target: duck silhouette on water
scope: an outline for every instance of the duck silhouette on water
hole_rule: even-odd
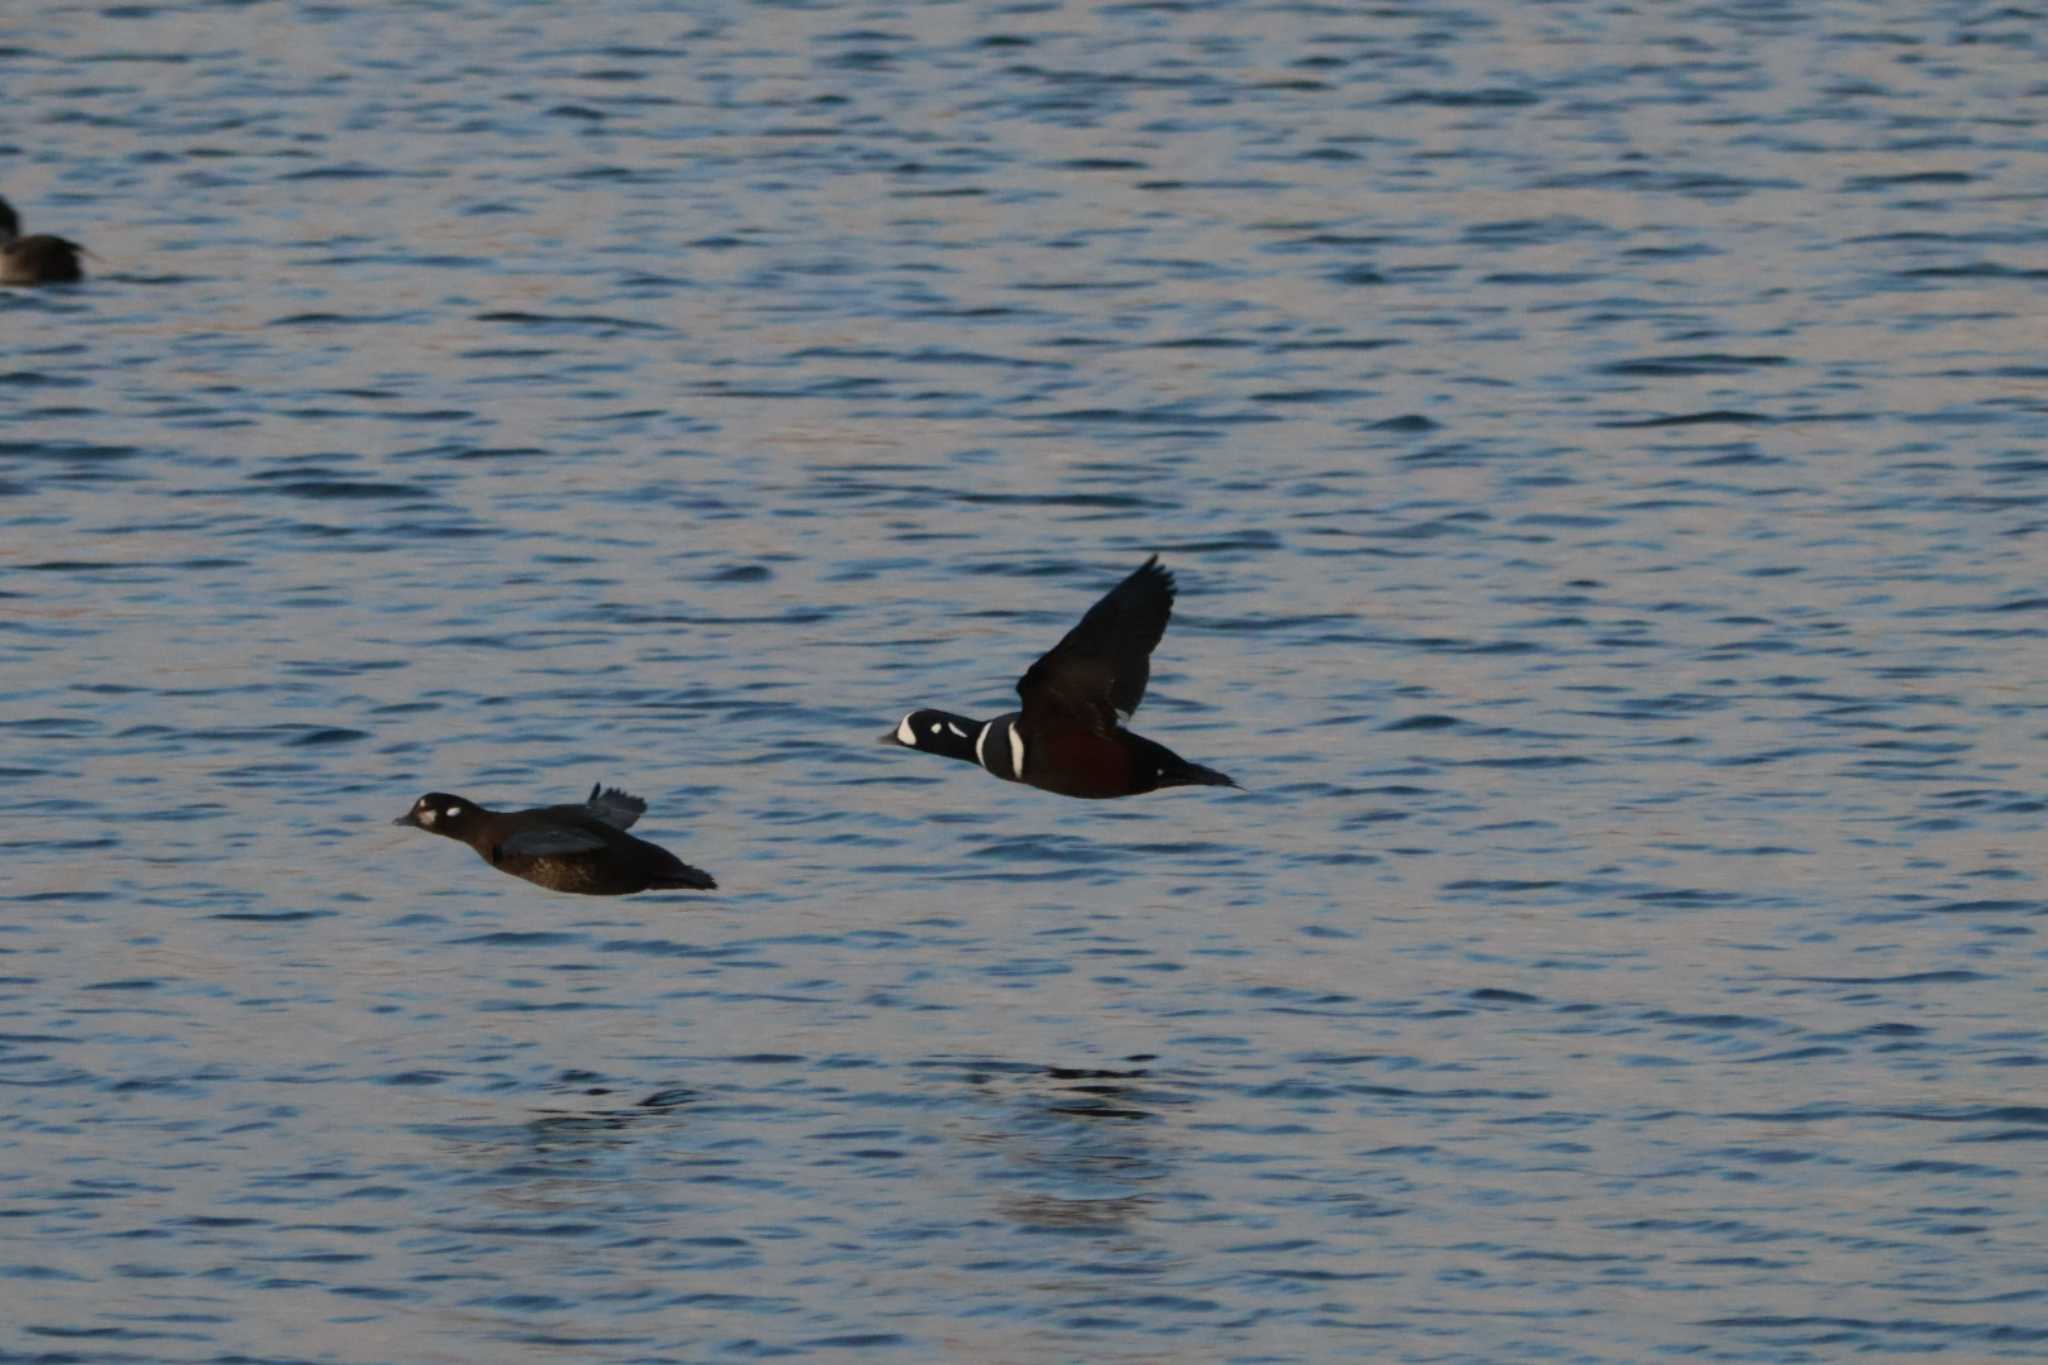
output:
[[[1239,786],[1226,774],[1186,760],[1160,744],[1124,728],[1141,702],[1149,677],[1149,659],[1167,627],[1176,592],[1175,580],[1154,555],[1100,600],[1056,646],[1032,664],[1017,683],[1023,709],[983,722],[932,708],[909,712],[882,741],[978,764],[994,776],[1071,797],[1103,800],[1185,785]]]
[[[418,828],[468,844],[491,866],[550,890],[591,895],[627,895],[649,890],[714,890],[717,884],[708,873],[682,862],[667,850],[626,833],[648,807],[642,798],[598,784],[584,803],[496,813],[461,797],[437,792],[426,794],[392,824]]]
[[[0,199],[0,284],[34,284],[75,282],[84,278],[79,258],[85,249],[77,243],[61,237],[44,234],[21,236],[19,215],[5,199]]]

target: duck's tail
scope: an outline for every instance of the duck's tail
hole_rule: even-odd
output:
[[[1235,780],[1220,771],[1184,760],[1177,760],[1175,764],[1164,768],[1159,775],[1160,788],[1188,785],[1204,785],[1242,789]]]
[[[688,890],[709,891],[718,888],[715,879],[708,873],[693,866],[677,861],[672,868],[655,876],[649,883],[649,890]]]

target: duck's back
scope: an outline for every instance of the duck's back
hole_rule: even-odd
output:
[[[20,237],[0,247],[0,283],[23,284],[74,282],[83,278],[78,245],[66,239],[45,234]]]

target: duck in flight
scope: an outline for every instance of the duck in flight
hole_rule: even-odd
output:
[[[424,795],[394,825],[415,827],[466,843],[495,868],[550,890],[595,895],[625,895],[647,890],[713,890],[717,884],[710,875],[679,860],[667,850],[626,833],[647,807],[643,799],[599,784],[583,804],[494,813],[463,798],[438,792]]]
[[[882,741],[976,763],[997,777],[1077,798],[1107,799],[1184,785],[1238,786],[1224,773],[1187,761],[1160,744],[1124,728],[1141,701],[1149,678],[1149,657],[1165,632],[1175,597],[1175,580],[1154,555],[1097,603],[1057,645],[1031,665],[1017,683],[1023,709],[983,722],[931,708],[909,712]]]

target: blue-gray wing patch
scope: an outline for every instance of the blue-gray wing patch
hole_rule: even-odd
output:
[[[506,838],[499,846],[499,856],[554,857],[599,850],[607,846],[603,837],[595,833],[564,826],[551,826],[517,832]]]

